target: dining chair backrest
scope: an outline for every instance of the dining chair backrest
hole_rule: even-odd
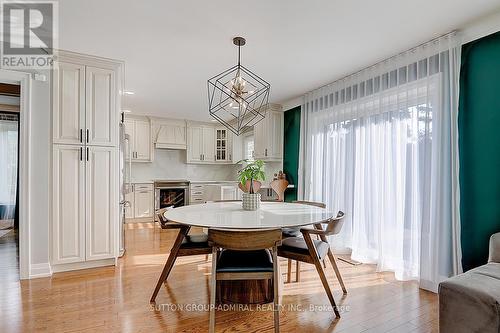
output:
[[[315,206],[321,208],[326,208],[326,206],[325,204],[320,202],[304,201],[292,201],[292,203],[296,203],[301,204]]]
[[[166,223],[169,221],[164,217],[164,213],[168,210],[165,208],[163,208],[156,211],[156,212],[158,219],[161,223]]]
[[[240,229],[236,230],[216,229],[208,229],[208,241],[210,246],[239,251],[248,251],[272,248],[281,244],[281,238],[282,234],[281,229],[258,229],[244,230]]]
[[[344,213],[341,211],[339,211],[336,217],[331,218],[326,222],[327,226],[324,234],[328,236],[337,234],[340,232],[343,225]]]
[[[271,187],[278,197],[278,201],[284,202],[284,193],[287,188],[289,184],[289,183],[287,180],[283,179],[276,179],[278,180],[273,180],[270,184]]]

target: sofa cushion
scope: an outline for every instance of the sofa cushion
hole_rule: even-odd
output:
[[[439,286],[440,332],[444,333],[449,332],[492,332],[496,333],[500,332],[500,263],[490,263],[469,271],[465,273],[451,278],[443,282]]]

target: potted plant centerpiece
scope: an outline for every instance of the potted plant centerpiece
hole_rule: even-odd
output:
[[[243,162],[248,164],[244,168],[238,171],[238,177],[241,185],[240,187],[244,192],[242,195],[242,204],[244,210],[255,210],[259,209],[260,205],[261,197],[260,193],[256,193],[260,187],[260,183],[257,182],[260,180],[265,181],[265,174],[263,168],[265,163],[261,160],[250,161],[248,160],[243,160],[237,163]]]

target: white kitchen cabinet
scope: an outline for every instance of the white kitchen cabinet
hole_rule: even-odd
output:
[[[116,238],[114,222],[117,220],[118,216],[119,207],[117,174],[114,169],[116,165],[116,149],[112,147],[87,147],[86,158],[86,261],[112,258],[116,256],[115,238]]]
[[[238,200],[238,188],[237,184],[228,184],[222,183],[220,184],[208,184],[204,185],[204,197],[205,201],[210,201],[231,200]]]
[[[133,185],[130,186],[132,187],[129,192],[125,194],[125,200],[127,203],[125,207],[125,218],[128,219],[133,219],[134,217],[134,211],[135,201],[134,196],[135,194],[133,190]]]
[[[206,162],[215,162],[215,129],[211,127],[202,127],[203,139],[203,161]]]
[[[155,147],[159,149],[186,149],[187,140],[186,137],[186,125],[185,121],[171,120],[159,120],[153,119],[153,126],[158,120],[159,125],[155,126],[155,134],[156,138],[155,143]]]
[[[53,161],[52,165],[53,175],[52,210],[52,264],[59,264],[79,262],[85,261],[85,239],[81,236],[85,236],[85,173],[84,150],[82,146],[64,145],[56,145],[53,149]]]
[[[117,146],[117,141],[117,94],[117,78],[116,69],[106,67],[101,68],[68,62],[59,62],[54,72],[53,89],[53,144],[83,144],[105,146]]]
[[[267,112],[265,118],[254,126],[254,155],[255,159],[259,159],[267,161],[280,161],[283,157],[283,138],[284,114],[278,107],[272,106]]]
[[[129,135],[130,148],[126,150],[126,159],[132,159],[132,162],[152,162],[153,150],[151,132],[151,124],[148,118],[131,118],[127,117],[124,121],[125,129],[125,133]]]
[[[85,66],[71,63],[60,63],[54,68],[53,91],[53,143],[62,144],[78,144],[82,143],[84,139],[85,123]]]
[[[116,74],[114,70],[87,66],[85,74],[86,80],[86,131],[86,140],[89,145],[108,146],[117,146],[117,141],[116,124],[118,120],[116,109]]]
[[[206,125],[189,125],[187,131],[188,135],[187,148],[187,163],[197,163],[204,164],[211,163],[215,162],[215,131],[214,127]]]
[[[232,162],[232,143],[233,133],[229,130],[225,128],[215,128],[215,161],[220,162]]]
[[[51,196],[52,200],[51,221],[51,240],[50,259],[53,272],[85,268],[89,265],[98,266],[114,264],[118,253],[119,216],[118,173],[118,115],[121,108],[119,94],[123,63],[70,52],[60,51],[55,66],[53,83],[52,136],[53,140],[51,169],[52,177]]]
[[[233,134],[228,129],[221,127],[216,127],[210,124],[200,124],[196,123],[192,124],[188,123],[187,134],[187,163],[210,164],[227,164],[233,162],[233,154],[232,150]]]
[[[190,196],[189,205],[205,203],[204,202],[206,201],[205,196],[205,185],[203,184],[190,184]]]
[[[134,218],[152,218],[154,214],[154,192],[152,184],[134,184]]]

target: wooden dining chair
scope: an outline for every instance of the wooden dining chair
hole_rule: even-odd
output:
[[[300,228],[283,228],[283,238],[293,237],[297,237],[301,235]],[[326,208],[325,204],[320,202],[304,201],[298,201],[296,200],[291,202],[293,203],[304,204],[314,206],[321,208]],[[292,268],[293,260],[288,258],[287,273],[287,282],[289,283],[291,282]],[[300,282],[300,261],[296,261],[296,265],[295,278],[296,282]],[[324,260],[323,261],[324,268],[326,268],[326,264]]]
[[[210,301],[210,316],[209,333],[215,332],[215,309],[217,281],[222,280],[272,280],[274,293],[274,331],[279,333],[279,297],[278,293],[279,275],[279,268],[277,256],[277,248],[281,243],[281,229],[237,230],[231,230],[209,229],[208,234],[208,241],[210,246],[212,246],[212,267]]]
[[[284,202],[284,194],[289,184],[289,182],[287,180],[283,179],[276,179],[278,180],[273,180],[270,184],[270,186],[275,193],[277,194],[278,198],[277,200],[281,202]]]
[[[331,263],[344,294],[348,293],[347,292],[338,268],[336,261],[326,237],[332,235],[339,234],[343,224],[344,213],[339,211],[336,217],[333,217],[324,222],[315,224],[314,229],[308,228],[300,228],[303,237],[293,237],[287,238],[282,241],[282,245],[278,247],[278,255],[282,257],[315,265],[317,271],[326,293],[333,308],[337,318],[340,318],[340,314],[337,308],[321,262],[324,258],[328,257]],[[320,240],[313,240],[310,235],[319,235]],[[326,224],[326,229],[323,229],[322,224]]]
[[[170,251],[170,253],[162,271],[150,300],[151,303],[155,302],[156,297],[162,285],[167,279],[176,261],[177,257],[197,255],[201,255],[203,254],[207,255],[212,253],[212,249],[208,244],[208,234],[200,234],[190,235],[188,234],[191,228],[190,226],[181,224],[167,220],[164,215],[167,209],[161,209],[157,211],[157,217],[162,229],[178,229],[179,231],[175,241]]]

